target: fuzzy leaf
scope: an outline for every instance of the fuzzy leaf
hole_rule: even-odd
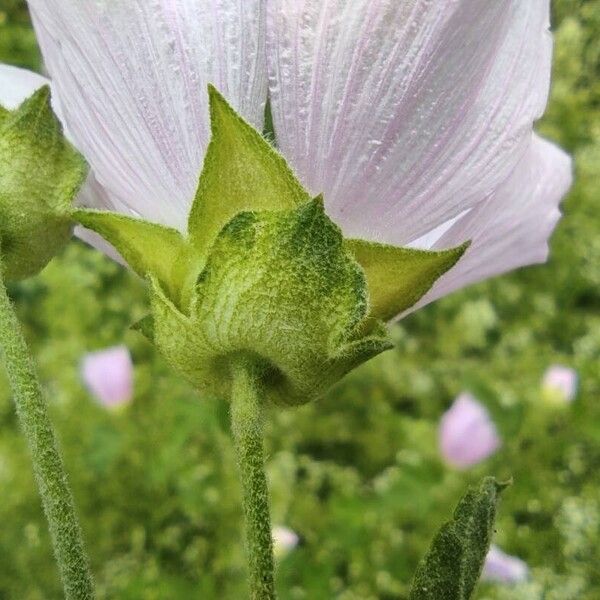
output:
[[[360,240],[353,239],[347,241],[348,246],[365,272],[368,284],[371,304],[371,315],[376,318],[387,321],[399,315],[420,300],[431,288],[438,278],[454,267],[468,247],[468,243],[453,249],[442,251],[426,251],[408,248],[398,247]]]
[[[210,110],[212,138],[208,148],[196,196],[189,219],[188,232],[193,243],[204,255],[222,229],[236,214],[246,211],[279,210],[289,210],[312,199],[300,184],[282,156],[251,126],[240,117],[214,87],[209,85]]]
[[[21,279],[38,273],[70,239],[72,223],[69,214],[71,203],[85,180],[87,172],[87,165],[81,156],[64,138],[61,125],[52,111],[50,103],[50,90],[47,86],[40,89],[14,111],[0,110],[0,241],[8,279]]]
[[[367,292],[363,272],[345,247],[340,230],[325,214],[321,198],[289,211],[241,212],[222,230],[212,248],[204,270],[198,280],[195,305],[190,318],[178,313],[155,283],[153,297],[153,312],[155,319],[155,340],[171,364],[197,385],[211,388],[213,392],[227,394],[223,387],[230,357],[245,353],[262,368],[267,395],[273,403],[292,405],[308,402],[321,394],[347,372],[362,362],[391,346],[381,327],[362,340],[360,332],[367,311]]]
[[[189,304],[189,296],[198,272],[196,268],[198,261],[194,249],[177,230],[116,213],[84,209],[73,210],[73,217],[83,225],[101,235],[116,248],[132,269],[141,277],[145,278],[150,274],[157,278],[175,303],[185,310]]]
[[[485,478],[478,488],[471,488],[461,500],[456,509],[452,520],[444,525],[437,534],[426,556],[418,567],[411,589],[410,600],[470,600],[480,576],[490,546],[500,493],[506,488],[507,484],[499,484],[494,478]]]

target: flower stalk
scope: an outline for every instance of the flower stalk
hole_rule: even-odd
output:
[[[232,367],[231,415],[232,430],[242,486],[250,583],[250,600],[275,600],[273,545],[270,515],[270,501],[264,465],[263,431],[264,425],[264,411],[256,369],[249,360],[240,359]]]
[[[3,264],[0,256],[0,346],[11,387],[21,428],[27,440],[33,464],[34,474],[48,523],[56,559],[58,563],[66,600],[89,600],[94,598],[94,587],[88,559],[85,553],[81,529],[76,514],[75,507],[64,466],[39,382],[18,321],[4,283]]]

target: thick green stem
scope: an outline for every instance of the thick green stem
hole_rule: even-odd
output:
[[[264,466],[263,431],[264,413],[258,380],[251,364],[241,360],[234,366],[231,405],[232,428],[243,491],[243,503],[246,527],[246,533],[250,580],[251,600],[275,600],[273,547],[270,517],[270,501]]]
[[[6,369],[11,385],[19,421],[28,443],[32,459],[35,477],[50,530],[55,555],[59,566],[65,594],[67,600],[87,600],[94,597],[93,583],[88,561],[84,549],[80,527],[77,519],[73,500],[53,429],[50,422],[45,401],[19,323],[8,295],[3,279],[3,269],[0,261],[0,348],[3,354]]]

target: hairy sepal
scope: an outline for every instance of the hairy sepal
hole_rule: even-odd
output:
[[[174,303],[185,312],[189,310],[194,283],[202,264],[197,251],[181,233],[174,229],[116,213],[86,209],[78,209],[72,212],[73,218],[86,227],[102,235],[121,255],[132,269],[142,278],[154,277],[158,280]]]
[[[61,126],[50,105],[50,89],[46,86],[36,92],[14,111],[0,109],[0,238],[6,279],[17,280],[37,274],[63,247],[71,237],[72,221],[68,213],[72,202],[86,178],[87,166],[84,160],[65,138]]]
[[[311,197],[297,179],[283,157],[264,139],[262,135],[240,117],[213,86],[208,87],[212,138],[208,147],[197,191],[188,222],[188,233],[193,244],[201,253],[206,254],[221,231],[238,213],[248,211],[289,210],[309,201]]]
[[[348,247],[365,272],[368,284],[371,306],[371,315],[376,318],[387,321],[399,316],[418,302],[432,287],[439,278],[454,267],[469,247],[469,243],[448,250],[430,251],[400,247],[362,240],[352,239],[347,241]]]
[[[485,478],[477,488],[471,488],[461,500],[456,509],[452,520],[442,526],[436,535],[426,556],[418,567],[409,596],[410,600],[469,600],[472,596],[480,576],[491,543],[499,498],[501,493],[508,485],[499,483],[493,478]]]

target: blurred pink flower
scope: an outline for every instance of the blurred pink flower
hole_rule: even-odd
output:
[[[416,308],[469,284],[547,258],[549,238],[560,216],[558,205],[571,184],[571,161],[565,153],[533,132],[533,124],[545,110],[550,82],[552,40],[549,30],[549,0],[412,0],[268,0],[132,0],[113,2],[70,0],[29,0],[28,4],[53,89],[54,105],[70,137],[93,169],[80,203],[143,218],[184,231],[209,137],[206,84],[212,82],[250,123],[261,129],[266,101],[270,97],[277,144],[303,183],[313,194],[324,193],[327,212],[347,236],[434,250],[473,241],[462,260],[433,287]],[[15,103],[44,82],[15,68],[0,65],[0,102]],[[107,244],[81,234],[107,252]]]
[[[129,350],[124,346],[119,346],[87,354],[83,359],[81,369],[82,377],[88,389],[101,404],[108,408],[115,408],[129,402],[133,395],[133,366]]]
[[[486,409],[469,393],[462,393],[455,401],[452,406],[442,417],[439,428],[439,444],[441,453],[446,461],[453,466],[460,469],[466,469],[482,461],[494,453],[499,447],[501,443],[497,430]]]
[[[516,557],[511,556],[505,553],[496,546],[492,545],[487,556],[484,566],[482,577],[484,580],[502,583],[518,583],[527,579],[529,572],[527,564],[522,560]]]
[[[281,558],[294,549],[299,544],[299,536],[292,530],[283,526],[275,526],[272,532],[275,556]]]
[[[566,402],[572,402],[577,394],[578,384],[578,376],[575,370],[566,366],[557,364],[549,367],[544,376],[542,385],[545,392]]]

